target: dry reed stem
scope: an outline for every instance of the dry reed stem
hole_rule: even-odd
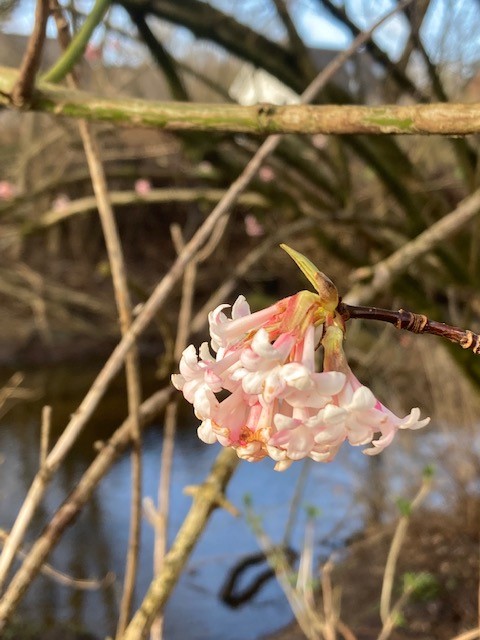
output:
[[[104,445],[83,475],[69,496],[57,510],[39,538],[35,541],[21,566],[13,578],[0,602],[0,635],[7,621],[25,592],[40,570],[48,555],[61,537],[66,528],[71,525],[82,508],[87,503],[96,487],[120,454],[131,441],[131,419],[127,418]],[[142,426],[152,420],[166,404],[173,390],[169,387],[154,394],[143,403],[140,408],[140,418]]]
[[[353,633],[351,629],[341,620],[337,620],[337,623],[336,623],[338,631],[343,635],[344,639],[345,640],[358,640],[357,636]]]
[[[422,503],[430,491],[432,482],[430,475],[423,478],[422,484],[417,494],[410,504],[408,514],[401,516],[396,527],[395,532],[390,547],[385,566],[380,601],[380,615],[382,622],[385,626],[391,617],[390,605],[393,586],[398,558],[406,535],[412,512]]]
[[[161,463],[161,471],[158,496],[158,518],[155,530],[154,561],[154,575],[159,574],[167,549],[167,537],[171,472],[173,461],[174,444],[177,416],[178,398],[168,404],[166,412]],[[190,331],[196,277],[198,265],[208,259],[218,245],[227,226],[228,217],[224,216],[219,221],[205,246],[187,266],[184,272],[181,301],[178,319],[178,326],[174,349],[174,360],[178,361],[187,344]],[[183,250],[184,244],[180,226],[174,223],[171,228],[172,239],[178,254]],[[151,634],[152,640],[161,640],[163,631],[163,616],[159,614],[152,625]]]
[[[325,640],[336,640],[336,632],[338,616],[338,612],[335,603],[334,594],[331,581],[331,573],[333,569],[333,563],[331,559],[324,564],[322,571],[321,582],[323,599],[324,619],[324,632]]]
[[[45,463],[48,453],[51,427],[51,423],[52,407],[46,404],[42,409],[41,420],[41,428],[40,451],[40,457],[39,464],[40,470]]]
[[[398,623],[398,616],[400,615],[401,611],[408,601],[414,589],[408,589],[403,593],[389,612],[388,615],[383,623],[383,625],[377,640],[387,640],[397,625]]]
[[[141,523],[142,472],[141,433],[139,421],[139,409],[141,402],[141,389],[139,359],[137,347],[134,343],[125,358],[128,412],[131,418],[132,438],[132,494],[130,528],[124,583],[117,632],[117,637],[121,636],[126,626],[132,604],[138,566],[138,558],[140,545]],[[106,179],[96,140],[86,121],[80,119],[79,128],[90,172],[107,250],[109,264],[111,270],[120,328],[122,336],[127,333],[132,323],[132,310],[125,264],[121,243],[112,206],[110,201]]]
[[[131,610],[138,569],[141,529],[142,471],[142,445],[139,413],[142,393],[141,388],[139,358],[136,342],[125,356],[125,365],[128,413],[131,419],[132,441],[131,468],[131,502],[130,525],[124,582],[117,629],[117,638],[121,635],[126,626]],[[96,138],[89,124],[84,120],[79,120],[79,130],[86,157],[104,236],[111,273],[121,334],[123,336],[127,333],[132,323],[133,315],[123,250],[110,197],[104,168],[100,156],[100,152]],[[66,43],[69,33],[62,20],[61,9],[57,1],[53,0],[58,12],[59,40]],[[104,0],[100,0],[96,5],[100,22],[108,4]],[[74,89],[78,88],[77,81],[71,72],[67,78],[68,84]],[[64,55],[68,55],[72,48],[72,43],[69,43]],[[93,20],[93,10],[88,19]]]
[[[153,580],[143,601],[126,630],[122,639],[145,638],[158,611],[160,611],[167,600],[189,556],[206,525],[213,510],[224,502],[224,491],[238,463],[238,457],[233,449],[223,449],[217,457],[207,478],[196,490],[193,495],[193,503],[177,534],[176,538],[164,559],[161,572]]]
[[[153,569],[155,577],[160,572],[167,549],[168,527],[170,500],[170,488],[177,418],[178,401],[177,397],[169,402],[165,416],[160,476],[158,491],[158,520],[155,528],[154,553]],[[188,338],[195,287],[197,268],[197,263],[195,258],[186,266],[183,277],[182,292],[173,356],[175,361],[179,359]],[[180,226],[172,224],[171,231],[172,239],[178,255],[183,250],[184,244]],[[160,640],[163,636],[163,615],[159,614],[152,625],[151,640]]]

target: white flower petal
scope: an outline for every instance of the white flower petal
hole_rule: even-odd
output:
[[[362,386],[355,390],[353,394],[352,399],[349,405],[349,409],[356,411],[362,411],[374,408],[378,402],[371,390],[367,386]]]
[[[419,420],[420,416],[420,409],[416,407],[411,410],[410,414],[403,419],[398,425],[398,428],[403,429],[410,429],[415,430],[423,427],[430,423],[430,416],[422,420]]]
[[[325,396],[330,396],[337,395],[341,391],[345,384],[346,378],[345,374],[335,371],[330,371],[321,373],[313,374],[313,379],[315,383],[317,393],[319,393]]]
[[[278,431],[281,431],[296,428],[298,425],[298,421],[293,418],[280,413],[276,413],[274,417],[274,424]]]
[[[313,388],[313,382],[310,371],[306,367],[301,364],[296,362],[292,362],[282,366],[281,369],[280,374],[285,381],[287,385],[300,390],[304,390]]]
[[[395,434],[395,429],[392,427],[391,431],[386,434],[382,435],[379,439],[372,441],[373,447],[363,450],[364,454],[372,456],[372,455],[376,455],[389,445],[393,441]]]
[[[176,389],[181,391],[183,388],[185,383],[185,379],[182,375],[178,374],[172,374],[171,377],[171,381],[173,385]]]
[[[298,428],[292,431],[287,447],[287,455],[292,460],[300,460],[307,456],[310,452],[314,444],[313,434],[307,427],[299,426]]]
[[[212,421],[208,419],[203,421],[200,425],[197,430],[197,434],[200,440],[201,440],[207,444],[212,444],[217,441],[217,437],[212,428]]]
[[[270,360],[278,360],[278,353],[270,342],[269,336],[267,331],[262,328],[257,331],[254,336],[251,344],[251,348],[256,354],[262,358]]]
[[[244,295],[239,295],[232,308],[232,319],[236,319],[250,315],[251,311],[248,303]]]
[[[287,459],[279,461],[275,464],[274,469],[275,471],[279,471],[280,472],[284,471],[290,467],[293,461],[288,459]]]

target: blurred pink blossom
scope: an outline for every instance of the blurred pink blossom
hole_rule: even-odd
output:
[[[6,180],[2,180],[0,183],[0,200],[10,200],[14,198],[16,194],[16,189],[14,185],[10,182]]]
[[[258,173],[260,180],[265,183],[269,183],[273,181],[275,177],[275,173],[271,167],[267,166],[263,166],[259,169]]]
[[[141,178],[136,180],[135,185],[135,192],[139,195],[143,196],[148,194],[152,189],[152,187],[151,182],[147,179]]]
[[[314,134],[311,139],[314,147],[320,150],[322,150],[326,148],[328,139],[326,135],[322,134]]]
[[[264,235],[265,231],[263,226],[258,220],[255,215],[251,214],[247,214],[244,221],[246,234],[251,237],[259,237]]]
[[[61,193],[57,195],[52,204],[52,209],[55,211],[64,211],[70,202],[70,199],[68,195],[64,193]]]
[[[85,50],[84,56],[87,61],[91,63],[95,63],[101,60],[102,56],[102,49],[98,46],[91,43],[88,43]]]

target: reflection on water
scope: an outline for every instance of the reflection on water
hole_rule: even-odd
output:
[[[130,460],[127,452],[116,463],[74,525],[65,534],[49,560],[54,567],[78,578],[101,578],[111,571],[116,573],[116,582],[108,588],[93,592],[73,590],[41,575],[28,592],[22,604],[22,614],[47,628],[58,621],[74,623],[100,637],[114,633],[128,537],[130,486]],[[245,554],[259,551],[253,535],[242,518],[236,519],[224,511],[216,511],[166,609],[166,638],[249,640],[288,624],[292,616],[283,596],[274,581],[270,581],[250,604],[233,611],[219,601],[218,593],[228,570]],[[355,467],[364,466],[365,460],[359,452],[345,449],[337,460],[329,465],[312,465],[303,502],[321,509],[317,532],[320,552],[326,553],[360,525],[362,513],[354,498]],[[0,454],[5,457],[0,467],[0,526],[10,528],[38,465],[40,402],[15,408],[4,418],[0,431]],[[244,494],[251,494],[256,511],[263,516],[265,528],[275,542],[282,540],[290,503],[301,468],[300,463],[284,473],[273,473],[271,460],[255,464],[241,463],[228,490],[228,499],[241,508]],[[108,436],[124,416],[124,390],[115,387],[77,446],[56,475],[28,537],[32,540],[65,497],[93,458],[92,442]],[[184,485],[198,483],[207,472],[218,450],[216,446],[203,445],[196,437],[194,424],[181,428],[177,439],[172,483],[171,516],[169,535],[172,540],[190,505],[190,499],[181,493]],[[57,370],[37,374],[37,383],[30,377],[31,386],[40,382],[46,391],[41,403],[53,403],[56,433],[77,405],[96,370],[76,375],[74,379]],[[156,498],[162,440],[161,425],[151,427],[145,435],[144,458],[144,495]],[[137,603],[141,601],[152,575],[153,532],[146,522],[143,529]],[[301,546],[304,514],[301,509],[291,544],[298,550]],[[150,379],[145,386],[153,387]]]

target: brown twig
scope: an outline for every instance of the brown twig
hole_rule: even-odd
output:
[[[32,33],[29,40],[26,51],[19,70],[18,78],[11,92],[10,98],[12,106],[19,109],[29,108],[32,95],[35,83],[36,74],[40,65],[41,56],[46,32],[46,26],[49,14],[49,0],[37,0],[35,15],[35,21]]]
[[[416,333],[425,333],[442,337],[460,346],[464,349],[468,349],[472,350],[474,354],[480,354],[480,336],[470,330],[464,330],[454,326],[428,319],[425,315],[415,313],[401,309],[397,311],[373,307],[349,305],[342,302],[338,305],[338,310],[344,321],[352,319],[362,319],[375,320],[393,324],[396,328]]]

